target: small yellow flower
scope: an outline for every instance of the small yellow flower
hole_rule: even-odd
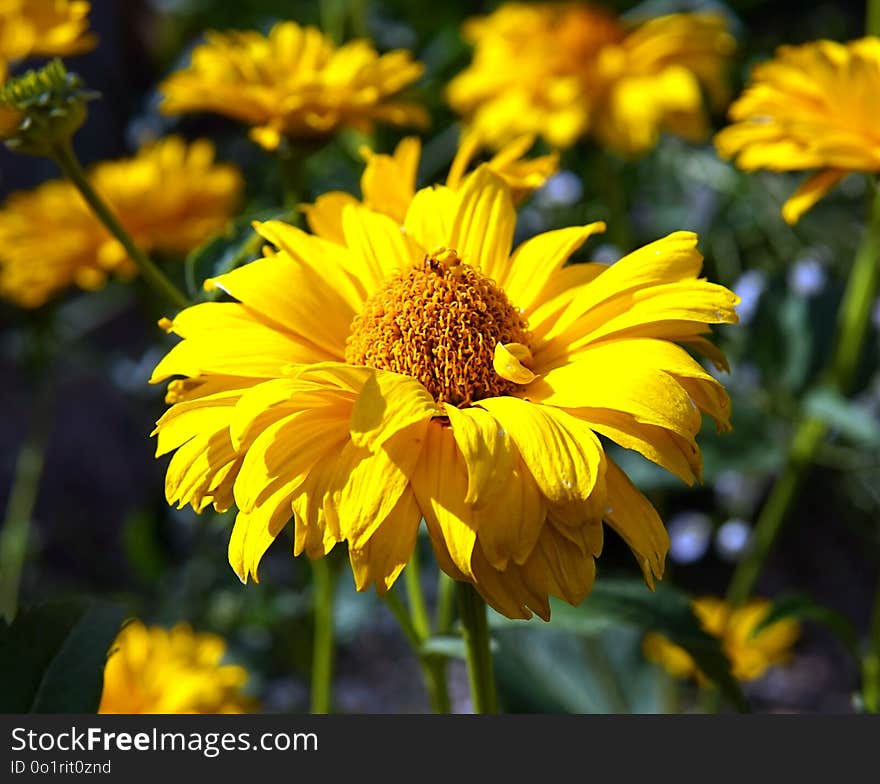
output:
[[[362,203],[349,193],[335,191],[324,194],[312,204],[303,206],[309,225],[316,234],[344,243],[342,212],[347,205],[360,203],[403,224],[408,208],[416,193],[416,178],[421,152],[421,142],[416,137],[407,137],[400,142],[392,155],[378,154],[365,147],[360,151],[367,163],[361,179]],[[526,135],[505,146],[487,162],[488,168],[503,179],[510,188],[515,201],[519,201],[543,185],[558,169],[558,154],[552,154],[530,159],[522,157],[533,146],[534,138]],[[465,134],[451,165],[446,184],[451,189],[458,188],[481,146],[475,134]]]
[[[92,183],[136,241],[144,250],[175,255],[185,254],[222,229],[234,213],[243,187],[242,177],[233,165],[215,163],[212,143],[202,140],[188,144],[178,137],[169,137],[144,148],[133,158],[97,164],[89,174]],[[66,181],[50,181],[31,191],[11,195],[0,211],[0,295],[24,307],[39,307],[59,291],[73,284],[88,290],[102,287],[110,273],[126,278],[133,276],[137,269],[117,240],[105,229],[80,196],[76,188]]]
[[[791,619],[780,620],[755,633],[757,629],[772,611],[772,603],[763,599],[754,599],[739,607],[733,608],[723,600],[713,597],[701,597],[693,601],[693,609],[705,631],[718,639],[730,662],[732,675],[740,681],[751,681],[761,677],[769,667],[784,662],[790,658],[792,648],[800,634],[800,625]],[[682,679],[694,677],[703,685],[709,683],[691,657],[685,650],[657,632],[645,636],[643,647],[646,658],[661,665],[673,676]]]
[[[90,4],[81,0],[0,0],[0,81],[6,78],[7,69],[9,64],[30,56],[61,56],[77,54],[92,49],[96,43],[96,38],[88,30],[88,18]]]
[[[601,7],[576,2],[539,4],[507,3],[489,16],[468,21],[462,33],[475,47],[474,63],[451,82],[447,94],[450,105],[465,118],[482,139],[496,147],[523,133],[541,134],[553,146],[568,147],[590,132],[601,144],[629,156],[653,148],[662,129],[694,141],[707,136],[703,90],[718,104],[726,99],[725,68],[734,43],[721,17],[709,14],[673,14],[630,27]]]
[[[853,172],[880,172],[880,137],[877,130],[877,97],[880,93],[880,38],[870,37],[844,44],[822,40],[798,46],[781,46],[772,60],[755,67],[746,90],[730,107],[731,125],[717,134],[715,144],[722,158],[735,158],[736,166],[745,170],[799,171],[817,169],[783,205],[782,215],[792,225],[846,176]]]
[[[229,546],[229,561],[242,581],[254,577],[267,548],[294,516],[294,553],[319,558],[346,541],[357,588],[388,591],[412,554],[421,519],[425,520],[440,567],[456,579],[472,583],[493,607],[511,618],[549,617],[550,594],[578,604],[591,590],[606,521],[631,547],[649,584],[662,575],[669,539],[656,511],[603,449],[600,434],[638,451],[691,484],[700,474],[701,458],[695,439],[705,411],[727,430],[730,404],[724,389],[682,346],[724,358],[704,336],[713,324],[735,322],[735,295],[698,277],[702,263],[694,233],[678,232],[634,252],[613,265],[565,263],[603,224],[594,223],[541,234],[512,249],[516,215],[511,187],[485,164],[452,187],[436,186],[415,191],[400,220],[353,200],[341,208],[341,231],[313,223],[314,235],[275,220],[256,227],[272,247],[266,257],[205,283],[226,292],[234,301],[204,303],[186,309],[162,326],[182,338],[153,370],[152,382],[169,379],[169,409],[157,424],[157,456],[173,452],[166,475],[168,503],[238,511]],[[400,179],[375,179],[367,199],[402,207]],[[384,163],[412,169],[417,150],[409,144]]]
[[[251,137],[266,149],[275,150],[283,138],[323,138],[346,126],[367,132],[375,120],[399,126],[425,126],[429,120],[423,107],[396,96],[420,77],[424,69],[406,50],[396,50],[380,56],[367,40],[355,40],[338,48],[317,29],[286,22],[277,24],[266,37],[256,32],[207,33],[207,43],[195,47],[189,67],[170,76],[161,86],[164,97],[160,110],[169,114],[208,111],[230,116],[252,126]]]
[[[111,648],[105,668],[103,690],[98,713],[108,714],[175,714],[194,713],[203,714],[252,712],[257,704],[241,692],[248,679],[248,672],[241,666],[221,664],[227,649],[223,638],[212,634],[194,632],[187,624],[180,624],[169,630],[161,627],[147,627],[136,619],[125,626]]]

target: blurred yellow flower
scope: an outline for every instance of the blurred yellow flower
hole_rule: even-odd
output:
[[[358,590],[390,588],[411,556],[424,517],[440,567],[457,580],[471,582],[494,608],[511,618],[549,617],[549,594],[577,604],[590,592],[606,521],[631,547],[649,584],[662,575],[669,538],[654,508],[604,450],[600,434],[641,453],[691,484],[700,474],[701,458],[695,439],[705,411],[727,430],[730,404],[725,390],[682,346],[725,360],[705,337],[712,324],[736,322],[736,295],[699,277],[702,262],[693,233],[679,232],[639,249],[612,265],[565,263],[604,224],[594,223],[541,234],[512,249],[516,217],[511,186],[484,164],[452,187],[434,186],[414,192],[401,221],[355,200],[342,207],[342,232],[309,234],[278,220],[256,225],[272,247],[264,258],[205,283],[237,301],[202,303],[186,309],[162,326],[182,338],[153,370],[153,383],[169,379],[169,409],[157,424],[157,456],[174,452],[165,477],[168,503],[238,510],[228,557],[240,579],[255,578],[264,551],[294,516],[294,554],[318,558],[345,541]],[[400,207],[401,180],[376,178],[366,198]],[[413,171],[417,148],[410,142],[384,163]]]
[[[101,163],[92,168],[89,179],[136,241],[146,251],[183,255],[223,228],[232,216],[244,185],[240,174],[233,165],[215,163],[213,145],[205,139],[188,144],[178,137],[168,137],[144,148],[133,158]],[[59,291],[73,284],[88,290],[102,287],[110,273],[126,278],[136,275],[136,267],[117,240],[108,232],[83,201],[75,187],[67,181],[50,181],[29,192],[12,194],[0,210],[0,295],[24,307],[39,307]]]
[[[108,714],[203,714],[252,712],[256,706],[255,702],[241,693],[249,675],[243,666],[221,664],[226,651],[226,643],[222,638],[213,634],[194,632],[187,624],[180,624],[169,630],[161,627],[147,627],[136,619],[125,626],[111,648],[105,668],[103,690],[98,713]]]
[[[553,146],[568,147],[590,132],[601,144],[625,155],[636,155],[653,147],[662,129],[695,141],[708,135],[703,91],[718,105],[727,98],[725,68],[735,43],[720,15],[687,13],[664,16],[631,27],[601,7],[578,2],[537,4],[507,3],[489,16],[467,21],[462,35],[475,46],[474,63],[450,83],[446,96],[453,109],[462,115],[483,140],[496,147],[523,133],[541,134]]]
[[[6,79],[8,64],[30,56],[72,55],[87,51],[95,46],[97,38],[88,31],[88,18],[90,4],[81,0],[0,0],[0,80]]]
[[[797,46],[780,46],[773,60],[754,67],[749,85],[730,108],[731,125],[717,134],[715,144],[722,158],[735,158],[736,166],[747,171],[762,169],[789,171],[817,169],[783,205],[782,215],[792,225],[847,175],[853,172],[880,172],[880,137],[877,130],[877,111],[880,92],[880,38],[870,37],[844,44],[823,40]]]
[[[195,47],[189,67],[170,76],[160,87],[164,97],[160,109],[167,114],[207,111],[229,116],[252,126],[251,137],[266,149],[276,149],[284,137],[323,138],[346,126],[368,132],[375,120],[399,126],[424,126],[429,120],[423,107],[395,96],[422,76],[423,68],[406,50],[396,50],[380,56],[367,40],[355,40],[338,48],[317,29],[285,21],[274,26],[267,37],[255,32],[207,33],[207,43]]]
[[[760,678],[769,667],[784,662],[790,658],[791,650],[800,634],[800,624],[790,619],[779,620],[756,632],[757,628],[768,618],[773,605],[765,599],[754,599],[735,609],[722,599],[708,596],[695,599],[692,606],[705,631],[718,639],[730,662],[732,675],[743,682]],[[659,633],[650,633],[644,638],[643,649],[646,658],[661,665],[673,676],[684,679],[694,677],[704,686],[708,682],[688,653]]]
[[[422,146],[418,138],[407,137],[400,142],[392,155],[378,154],[365,147],[360,151],[367,164],[361,179],[362,203],[371,209],[389,216],[400,224],[404,223],[406,213],[416,192],[416,181]],[[534,144],[534,137],[524,136],[505,146],[487,162],[488,168],[501,177],[511,189],[516,203],[544,184],[558,169],[558,154],[551,154],[529,159],[523,157]],[[335,191],[321,195],[313,204],[303,206],[310,228],[317,234],[344,244],[342,213],[347,205],[360,203],[352,194]],[[460,185],[469,167],[480,150],[481,146],[475,134],[465,134],[452,163],[446,185],[454,190]]]

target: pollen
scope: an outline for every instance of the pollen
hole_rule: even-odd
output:
[[[363,311],[353,319],[345,356],[347,362],[409,375],[421,382],[437,402],[464,407],[482,399],[510,394],[517,385],[497,375],[493,367],[495,345],[513,343],[528,345],[530,337],[525,319],[496,284],[474,268],[463,262],[454,250],[440,248],[425,257],[423,262],[397,274],[365,304]]]

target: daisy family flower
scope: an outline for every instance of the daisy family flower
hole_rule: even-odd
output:
[[[800,624],[790,619],[782,619],[759,629],[770,615],[772,604],[764,599],[753,599],[736,608],[719,598],[707,596],[694,600],[692,607],[705,631],[720,640],[722,647],[730,662],[732,675],[740,681],[752,681],[762,676],[769,667],[787,661],[800,634]],[[651,633],[645,636],[643,648],[646,658],[661,665],[673,676],[683,679],[694,677],[703,685],[708,681],[685,650],[658,633]]]
[[[511,618],[548,617],[550,594],[578,604],[591,589],[606,522],[627,541],[650,584],[662,575],[669,538],[654,508],[605,451],[600,435],[640,452],[691,484],[700,474],[701,456],[695,440],[705,411],[727,430],[730,404],[723,388],[682,346],[703,352],[724,365],[724,358],[705,337],[712,324],[735,322],[735,295],[698,277],[702,261],[694,234],[680,231],[636,251],[613,265],[566,263],[587,239],[605,227],[596,223],[541,234],[512,249],[516,214],[511,186],[485,163],[450,186],[433,186],[403,196],[399,180],[375,178],[365,196],[370,203],[406,206],[401,220],[360,202],[339,200],[337,220],[312,222],[312,234],[275,220],[256,225],[270,246],[264,258],[205,283],[227,293],[231,301],[197,304],[162,324],[181,339],[156,366],[152,382],[167,380],[170,408],[157,424],[157,455],[171,453],[165,491],[170,504],[238,511],[229,546],[229,561],[241,580],[257,579],[259,560],[293,515],[295,553],[320,558],[345,541],[358,590],[388,591],[410,558],[423,517],[440,567],[455,579],[470,582],[495,609]],[[411,162],[414,150],[405,148],[393,157]]]
[[[88,18],[90,4],[81,0],[0,0],[0,80],[5,80],[10,63],[32,56],[73,55],[87,51],[95,47],[96,39],[88,30]]]
[[[788,171],[816,170],[782,206],[783,218],[792,225],[846,176],[853,172],[880,172],[880,138],[876,128],[877,96],[880,91],[880,38],[870,37],[844,44],[822,40],[798,46],[781,46],[772,60],[755,67],[746,90],[730,107],[731,125],[717,134],[715,143],[721,157],[734,159],[737,166],[747,171],[761,169]]]
[[[249,676],[244,667],[222,663],[226,650],[226,642],[218,635],[194,632],[187,624],[180,624],[169,630],[162,627],[148,627],[135,619],[124,627],[111,648],[104,672],[104,684],[98,713],[111,714],[245,713],[255,709],[255,702],[242,693]]]
[[[571,3],[506,3],[489,16],[470,20],[463,28],[463,36],[475,47],[474,62],[448,85],[447,101],[486,142],[497,146],[522,133],[538,133],[554,146],[569,147],[586,134],[594,135],[599,143],[626,155],[635,155],[653,147],[662,129],[691,140],[703,139],[708,133],[703,91],[719,106],[726,100],[725,67],[735,44],[720,15],[676,13],[631,26],[601,7],[575,2]]]
[[[367,40],[356,40],[339,47],[314,27],[302,27],[291,21],[277,24],[266,36],[256,32],[208,32],[206,42],[193,50],[190,67],[171,75],[160,87],[164,97],[160,109],[167,114],[207,111],[229,116],[252,126],[251,138],[270,151],[278,147],[283,137],[323,139],[345,126],[368,132],[376,120],[398,126],[427,125],[428,118],[422,107],[397,95],[421,76],[424,68],[405,49],[379,55]]]
[[[175,255],[183,255],[223,228],[235,211],[244,185],[236,167],[215,162],[213,145],[204,139],[189,144],[177,137],[168,137],[144,148],[133,158],[97,164],[90,173],[90,181],[142,248]],[[126,278],[135,274],[136,268],[120,244],[98,220],[73,185],[66,181],[50,181],[31,191],[11,195],[0,210],[0,295],[24,307],[39,307],[59,291],[73,284],[88,290],[102,287],[110,273]]]

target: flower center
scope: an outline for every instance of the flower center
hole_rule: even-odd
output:
[[[517,385],[498,375],[493,368],[493,357],[497,343],[530,343],[526,321],[497,286],[473,267],[463,263],[454,250],[441,248],[426,257],[424,262],[396,275],[366,303],[362,312],[354,318],[346,345],[346,362],[409,375],[421,382],[438,403],[447,402],[462,408],[481,399],[509,394]]]

